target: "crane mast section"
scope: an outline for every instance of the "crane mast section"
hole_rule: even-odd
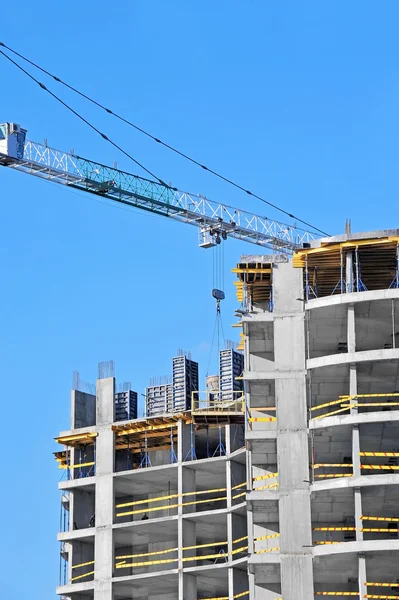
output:
[[[212,241],[215,234],[234,238],[289,253],[303,247],[303,243],[309,243],[314,237],[312,233],[222,204],[210,200],[206,198],[175,190],[159,183],[67,153],[27,140],[22,156],[16,157],[0,153],[0,164],[47,180],[101,196],[124,204],[168,217],[178,221],[197,226],[200,230],[200,239],[204,247],[215,245]]]

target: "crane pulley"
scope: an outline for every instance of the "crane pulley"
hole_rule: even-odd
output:
[[[221,241],[231,237],[289,254],[316,238],[314,233],[259,216],[230,206],[212,201],[202,196],[180,191],[160,183],[88,160],[71,153],[62,152],[41,144],[26,140],[27,131],[14,123],[5,123],[0,126],[0,166],[4,166],[89,193],[103,196],[113,201],[161,215],[198,227],[200,247],[209,248],[218,245]]]

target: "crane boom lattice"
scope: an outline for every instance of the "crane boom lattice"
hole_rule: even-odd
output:
[[[98,195],[120,203],[171,218],[178,221],[197,226],[200,231],[200,246],[206,247],[215,246],[215,239],[231,237],[288,253],[303,247],[303,243],[308,243],[315,237],[313,233],[276,221],[198,196],[177,190],[157,182],[68,153],[57,150],[41,144],[25,140],[26,132],[13,122],[0,125],[0,164],[31,175],[83,191]]]

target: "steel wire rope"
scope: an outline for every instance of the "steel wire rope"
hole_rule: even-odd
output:
[[[177,191],[177,188],[172,187],[164,182],[161,178],[157,177],[153,172],[148,169],[120,146],[100,130],[73,108],[50,90],[41,82],[0,49],[0,54],[1,54],[32,80],[42,89],[51,95],[55,99],[98,134],[105,140],[131,160],[148,174],[159,182],[163,186],[173,191]],[[0,45],[2,45],[1,41]]]
[[[5,48],[34,67],[80,96],[149,138],[180,156],[239,190],[297,221],[324,235],[329,236],[329,234],[308,222],[283,209],[259,195],[247,189],[243,186],[202,163],[167,143],[163,141],[137,125],[113,111],[94,99],[45,69],[39,65],[0,41],[0,46]],[[167,187],[170,187],[162,181],[156,177],[157,180]],[[12,61],[3,51],[0,51],[5,57]],[[14,63],[22,70],[24,69],[18,63]],[[48,91],[43,85],[37,82],[42,88]],[[124,153],[131,158],[128,154],[121,150]],[[98,131],[100,135],[104,136]],[[55,97],[55,95],[50,92]]]

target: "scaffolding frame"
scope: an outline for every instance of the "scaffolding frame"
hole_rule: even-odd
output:
[[[362,292],[372,290],[395,288],[399,290],[399,236],[395,235],[385,237],[331,242],[321,242],[320,246],[298,250],[293,256],[293,266],[304,270],[304,297],[306,301],[339,293]],[[345,258],[349,252],[353,254],[353,279],[349,282],[345,269]],[[310,281],[313,268],[314,281]],[[394,271],[395,276],[391,278]]]

